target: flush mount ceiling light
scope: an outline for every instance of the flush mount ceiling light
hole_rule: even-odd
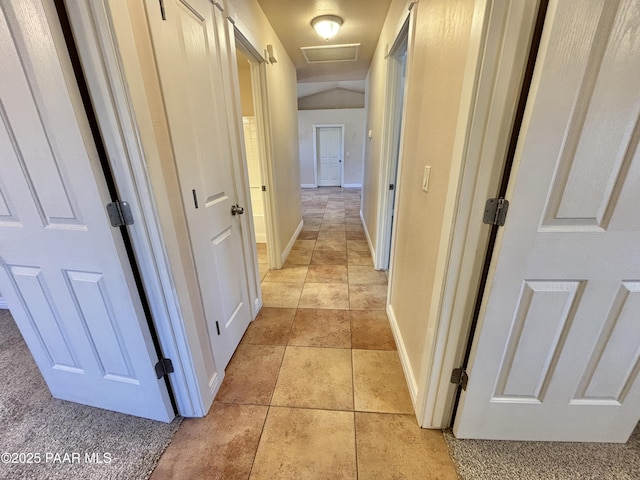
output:
[[[328,40],[333,37],[337,34],[343,22],[343,21],[340,17],[332,15],[323,15],[314,18],[311,22],[311,24],[315,30],[320,36],[326,40]]]

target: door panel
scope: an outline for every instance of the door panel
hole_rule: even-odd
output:
[[[342,127],[317,127],[318,163],[318,185],[323,186],[341,186],[342,162]]]
[[[573,320],[577,294],[581,289],[581,282],[565,282],[525,281],[518,304],[513,325],[499,373],[494,398],[507,399],[515,399],[537,403],[541,401],[555,365],[555,353],[559,351]]]
[[[512,201],[506,224],[499,234],[471,359],[468,389],[462,395],[454,431],[457,436],[467,438],[625,442],[640,419],[640,357],[638,319],[640,315],[640,224],[637,213],[640,188],[640,102],[637,80],[640,76],[640,13],[635,2],[628,0],[618,2],[598,1],[582,3],[551,1],[507,197]]]
[[[207,0],[170,0],[165,2],[165,21],[161,16],[157,1],[147,1],[147,8],[153,41],[182,194],[182,200],[187,220],[193,254],[208,327],[209,336],[217,368],[224,369],[251,320],[246,270],[242,248],[242,233],[239,217],[231,215],[231,208],[238,198],[234,184],[234,168],[223,95],[221,70],[217,48],[214,16],[221,13]]]
[[[576,394],[571,403],[576,404],[607,404],[618,406],[625,402],[626,398],[638,374],[639,367],[637,350],[640,343],[640,330],[637,326],[637,320],[640,309],[640,282],[622,282],[612,305],[608,313],[606,321],[590,357]]]
[[[3,67],[0,85],[0,287],[22,334],[53,395],[58,398],[168,422],[174,416],[165,382],[156,378],[154,366],[157,358],[120,232],[110,226],[105,208],[109,195],[67,54],[54,6],[50,0],[27,0],[3,3],[0,10],[0,55]]]

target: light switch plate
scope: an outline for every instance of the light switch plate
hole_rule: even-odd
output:
[[[422,184],[422,189],[424,192],[428,192],[430,173],[431,166],[425,166],[424,168]]]

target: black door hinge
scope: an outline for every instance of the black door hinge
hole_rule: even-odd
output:
[[[110,222],[113,227],[120,227],[128,225],[132,225],[134,221],[130,206],[126,201],[115,201],[106,205],[107,212],[109,216]]]
[[[215,322],[216,326],[217,333],[218,335],[222,334],[220,332],[219,324],[218,321]]]
[[[504,226],[509,205],[509,202],[503,198],[491,198],[486,201],[484,216],[483,217],[483,223],[493,225]]]
[[[461,387],[465,391],[467,386],[468,380],[468,374],[463,367],[453,369],[451,376],[450,382]]]
[[[265,192],[266,192],[267,188],[266,189],[266,185],[262,185],[261,188],[262,191]]]
[[[389,190],[392,191],[394,190],[395,186],[394,184],[390,184],[389,186]]]
[[[169,374],[174,372],[174,368],[171,360],[167,358],[161,358],[155,365],[155,371],[158,379],[159,379]]]

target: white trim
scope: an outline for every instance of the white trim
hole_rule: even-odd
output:
[[[283,266],[294,245],[304,225],[303,219],[301,220],[293,235],[290,239],[282,255],[281,259],[281,263]]]
[[[209,393],[211,397],[211,398],[215,398],[216,395],[220,388],[222,383],[223,377],[216,372],[210,380],[209,383]]]
[[[319,186],[316,184],[301,184],[301,188],[316,188]]]
[[[386,311],[391,329],[396,345],[398,348],[398,355],[400,359],[402,368],[412,402],[415,410],[417,404],[418,394],[418,384],[410,362],[403,338],[394,313],[392,306],[388,303]]]
[[[256,242],[267,243],[269,268],[278,268],[278,262],[273,253],[277,246],[274,236],[277,211],[272,207],[273,203],[272,192],[274,184],[271,173],[271,157],[268,153],[266,137],[269,133],[268,123],[264,117],[263,99],[264,95],[262,78],[265,73],[263,67],[263,60],[254,47],[239,28],[227,16],[222,25],[225,31],[225,40],[228,45],[229,55],[223,73],[228,70],[229,90],[234,94],[227,99],[229,103],[227,110],[228,119],[232,132],[232,142],[235,146],[234,164],[242,174],[236,177],[237,189],[242,191],[242,201],[248,213],[242,220],[243,229],[246,234],[243,237],[247,279],[251,297],[252,319],[260,312],[256,305],[262,305],[262,296]],[[254,115],[256,119],[261,182],[266,188],[262,193],[266,232],[257,236],[255,229],[249,184],[248,167],[242,121],[241,97],[238,77],[236,48],[241,50],[250,61],[250,69]]]
[[[373,257],[375,269],[388,269],[391,255],[393,206],[394,202],[398,197],[399,186],[397,181],[400,172],[403,149],[403,132],[405,123],[407,88],[403,88],[402,99],[398,94],[401,86],[400,77],[401,72],[396,53],[406,42],[405,78],[407,78],[409,58],[410,58],[409,35],[414,30],[415,15],[409,12],[393,44],[386,57],[387,67],[385,106],[383,121],[383,133],[381,145],[381,160],[379,174],[379,191],[383,192],[380,196],[377,214],[378,218],[377,240],[376,245],[380,246],[377,256]],[[388,187],[392,182],[396,186],[391,192]]]
[[[345,124],[312,124],[313,136],[313,150],[314,172],[314,180],[316,185],[320,186],[318,179],[318,165],[319,159],[318,152],[317,139],[318,129],[323,128],[341,128],[341,151],[340,186],[344,188],[344,175],[345,153]]]
[[[313,154],[313,158],[314,186],[318,187],[318,174],[317,161],[318,163],[317,154],[317,138],[316,125],[312,125],[312,142]]]
[[[362,184],[360,183],[353,183],[351,184],[345,184],[344,183],[343,188],[362,188]]]
[[[381,193],[378,200],[376,223],[379,227],[376,233],[376,245],[381,246],[373,258],[374,266],[377,270],[389,269],[389,287],[391,283],[392,271],[393,241],[391,234],[392,228],[390,211],[391,205],[388,187],[390,183],[392,165],[389,159],[394,155],[393,150],[399,142],[400,146],[397,157],[396,181],[400,177],[402,164],[401,160],[402,156],[403,134],[406,108],[402,110],[401,119],[401,131],[394,135],[394,117],[398,115],[397,109],[406,103],[407,93],[406,84],[401,104],[398,106],[396,91],[398,70],[396,62],[389,62],[386,75],[386,91],[382,125],[383,125],[382,139],[380,145],[380,164],[378,172],[378,188]],[[400,16],[394,29],[393,44],[386,46],[385,59],[389,61],[391,57],[403,43],[406,37],[407,47],[405,69],[405,78],[410,78],[412,63],[413,38],[417,13],[418,1],[407,0],[403,9],[406,13]],[[396,182],[394,192],[395,204],[397,209],[400,185]]]
[[[105,0],[98,1],[92,0],[73,1],[65,0],[71,24],[111,166],[121,197],[131,205],[136,223],[129,231],[164,356],[171,358],[175,371],[169,377],[180,415],[191,417],[204,416],[206,412],[206,397],[200,387],[197,370],[193,357],[162,234],[136,121],[127,86],[122,74],[121,60],[114,39],[110,15]]]
[[[366,223],[364,220],[363,212],[361,208],[359,214],[363,228],[367,241],[372,258],[375,258],[375,249],[372,242]]]
[[[0,297],[0,309],[9,309],[9,308],[8,304],[4,298]]]
[[[278,269],[282,267],[279,254],[281,241],[279,233],[276,227],[278,214],[273,193],[277,188],[273,172],[273,160],[274,156],[271,138],[271,129],[266,72],[267,61],[265,49],[261,47],[250,29],[242,20],[231,2],[225,2],[224,16],[228,22],[227,28],[230,33],[229,38],[234,63],[236,58],[235,49],[239,46],[250,59],[256,61],[251,63],[251,70],[252,92],[254,104],[254,114],[257,124],[260,162],[261,166],[262,184],[267,187],[267,191],[263,193],[263,202],[265,213],[265,219],[269,268]],[[257,269],[257,252],[254,252],[256,267],[256,278],[259,286],[259,273]],[[229,67],[236,70],[235,63]],[[258,287],[260,301],[261,303],[261,291]]]
[[[222,68],[222,72],[223,90],[230,93],[225,96],[226,110],[229,138],[231,145],[234,184],[237,196],[236,201],[245,207],[246,215],[239,217],[242,243],[242,252],[244,259],[244,274],[252,320],[259,314],[253,307],[261,296],[260,281],[258,267],[255,230],[247,164],[242,118],[242,114],[236,54],[234,25],[229,22],[227,17],[214,10],[214,17],[220,48],[218,52]]]
[[[228,21],[240,32],[241,32],[246,42],[245,46],[251,50],[251,55],[261,63],[267,63],[266,52],[265,53],[266,45],[261,48],[257,39],[252,33],[251,29],[244,23],[236,11],[236,8],[231,1],[226,1],[224,14]]]
[[[273,269],[278,269],[282,267],[279,254],[281,242],[276,220],[278,213],[274,193],[277,187],[273,171],[274,158],[273,147],[271,139],[271,128],[266,75],[266,63],[260,63],[256,65],[252,63],[251,68],[254,108],[254,113],[257,124],[261,163],[261,171],[264,184],[267,188],[263,203],[265,210],[265,221],[269,242],[267,243],[269,267]]]
[[[535,22],[538,2],[505,3],[484,0],[476,3],[473,19],[468,60],[463,87],[447,197],[440,243],[435,277],[441,279],[434,288],[429,318],[437,319],[433,344],[427,345],[423,353],[417,410],[419,422],[424,428],[444,428],[449,426],[455,397],[455,387],[450,384],[451,369],[460,365],[464,353],[489,233],[481,222],[485,199],[497,193],[518,98],[519,88],[529,52],[529,43]]]

